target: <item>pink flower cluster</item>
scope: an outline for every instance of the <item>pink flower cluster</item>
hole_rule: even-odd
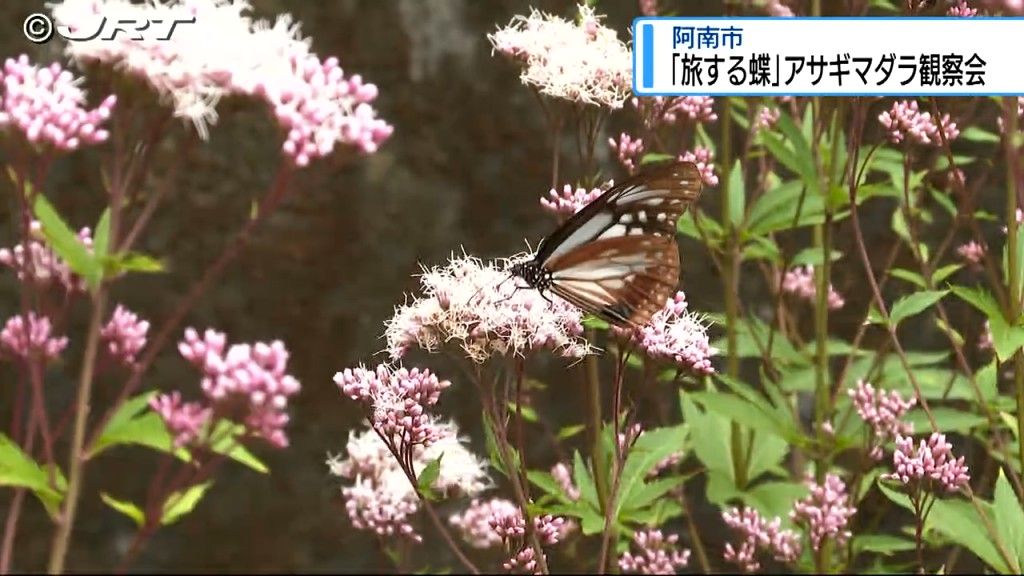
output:
[[[753,129],[755,132],[773,127],[780,117],[780,109],[766,106],[763,106],[759,111],[753,125]]]
[[[660,530],[646,529],[635,532],[633,536],[632,548],[635,552],[627,550],[621,555],[618,561],[620,569],[624,572],[642,574],[674,574],[679,569],[685,568],[688,564],[690,553],[688,549],[678,550],[678,535],[673,534],[666,537]]]
[[[795,267],[785,273],[782,283],[782,291],[814,304],[816,297],[816,284],[814,274],[814,266],[809,265]],[[830,283],[828,291],[827,303],[829,310],[839,310],[846,304],[844,298],[834,290]]]
[[[523,84],[537,89],[541,94],[582,104],[590,104],[613,109],[619,109],[631,91],[632,71],[632,55],[627,45],[619,39],[615,30],[601,24],[592,7],[581,3],[578,8],[578,20],[574,22],[532,9],[529,16],[516,15],[506,27],[488,36],[494,50],[522,65],[520,79]]]
[[[382,364],[372,371],[359,367],[336,373],[333,380],[350,399],[365,403],[373,411],[369,422],[376,431],[395,442],[395,446],[430,445],[440,438],[441,431],[427,409],[437,403],[441,392],[452,384],[446,380],[440,380],[428,370],[402,368],[394,370]]]
[[[25,54],[16,59],[8,58],[5,62],[0,77],[0,129],[11,128],[18,131],[31,143],[50,146],[59,151],[75,150],[81,146],[100,143],[106,140],[109,134],[101,125],[109,118],[117,97],[109,95],[98,107],[90,110],[85,108],[86,95],[79,85],[80,81],[58,63],[43,67],[31,64]]]
[[[775,17],[794,17],[794,11],[780,0],[768,0],[765,5],[765,9],[768,15]]]
[[[213,412],[211,408],[205,407],[199,402],[183,402],[179,391],[175,391],[168,394],[155,396],[149,401],[150,408],[162,418],[173,440],[173,444],[175,448],[183,447],[198,439],[204,428],[211,419]]]
[[[719,179],[715,172],[715,168],[713,163],[714,157],[713,152],[709,149],[701,147],[697,147],[692,151],[688,151],[678,157],[679,160],[685,162],[692,162],[696,164],[704,184],[710,187],[717,186]]]
[[[978,10],[974,8],[971,8],[966,0],[961,0],[955,5],[950,7],[947,11],[947,16],[960,17],[973,17],[977,15]]]
[[[454,514],[449,519],[449,523],[458,530],[463,540],[473,548],[484,549],[506,544],[506,549],[518,550],[513,556],[503,563],[503,567],[510,572],[521,571],[529,573],[537,573],[538,567],[535,554],[531,546],[525,542],[526,524],[520,509],[513,502],[500,498],[492,498],[488,500],[475,499],[461,514]],[[563,540],[575,529],[575,525],[563,518],[550,515],[544,515],[533,518],[535,530],[542,546],[554,545]]]
[[[959,491],[968,485],[970,478],[967,467],[964,463],[964,457],[954,458],[951,444],[946,441],[945,435],[933,431],[927,441],[922,439],[916,449],[912,437],[899,435],[896,440],[897,448],[893,456],[894,472],[882,477],[898,480],[905,484],[914,483],[929,491],[939,487],[950,493]]]
[[[511,518],[518,514],[518,509],[515,504],[508,500],[500,498],[492,498],[487,500],[474,499],[468,507],[460,514],[454,514],[449,517],[449,523],[457,529],[463,540],[470,546],[477,549],[485,549],[494,547],[503,543],[503,535],[495,528],[495,524],[500,524],[507,518]]]
[[[684,119],[698,124],[715,122],[718,118],[713,108],[715,100],[711,97],[698,96],[666,97],[656,96],[652,97],[633,97],[630,102],[640,115],[646,127],[653,128],[675,124],[676,122]]]
[[[43,241],[42,225],[37,221],[32,221],[29,232],[31,236],[27,241],[10,248],[0,248],[0,263],[12,269],[23,284],[31,278],[33,285],[42,288],[58,286],[69,293],[82,292],[87,288],[83,278],[73,273],[66,263],[57,256]],[[92,243],[90,228],[82,228],[78,235],[79,239],[87,249],[91,249]]]
[[[553,478],[561,488],[569,500],[575,501],[579,499],[580,495],[579,489],[574,483],[572,476],[572,470],[570,466],[563,462],[559,462],[552,467],[550,472]]]
[[[482,362],[494,355],[522,355],[538,349],[550,349],[567,358],[580,358],[592,351],[589,345],[581,336],[583,332],[581,313],[577,308],[558,298],[547,300],[536,290],[519,289],[507,270],[513,261],[502,261],[497,264],[485,264],[476,258],[464,256],[460,258],[453,257],[448,266],[429,269],[420,277],[424,295],[398,308],[386,328],[387,348],[393,359],[400,359],[412,345],[434,352],[443,344],[450,341],[458,342],[467,357],[476,362]]]
[[[540,202],[545,210],[555,215],[561,220],[566,219],[574,214],[590,203],[614,185],[614,181],[609,181],[600,187],[588,190],[581,187],[573,188],[570,184],[566,184],[560,194],[554,187],[550,190],[547,197],[541,197]]]
[[[289,353],[282,342],[247,344],[236,344],[228,348],[225,334],[208,329],[201,337],[195,329],[189,327],[178,347],[182,356],[202,372],[201,386],[207,406],[213,409],[217,417],[239,421],[245,426],[246,434],[263,439],[275,447],[286,447],[288,443],[285,427],[290,419],[286,412],[288,399],[299,391],[300,383],[286,372]],[[177,415],[169,411],[162,417],[170,424]],[[162,405],[175,406],[173,402],[161,399]]]
[[[640,163],[641,158],[644,151],[644,141],[640,138],[635,138],[624,132],[620,134],[618,141],[610,137],[608,141],[612,151],[616,153],[619,162],[631,175],[635,172]]]
[[[799,537],[793,530],[781,530],[781,519],[777,517],[770,522],[761,517],[757,510],[745,507],[741,510],[737,508],[721,512],[724,522],[739,535],[743,541],[735,548],[732,543],[727,543],[722,558],[727,562],[737,564],[743,572],[751,573],[760,569],[760,563],[755,556],[759,550],[770,555],[779,562],[794,562],[800,555],[801,547]]]
[[[824,540],[830,539],[840,546],[844,545],[851,536],[851,532],[847,528],[850,519],[856,512],[856,508],[850,503],[846,485],[838,475],[827,474],[824,483],[819,485],[809,478],[808,483],[811,493],[805,498],[795,502],[789,517],[796,523],[806,525],[813,550],[819,550]]]
[[[178,18],[194,18],[193,23],[177,25],[171,38],[135,40],[131,35],[120,35],[112,41],[98,38],[67,43],[67,54],[80,64],[96,62],[117,68],[148,83],[164,100],[174,105],[174,116],[190,120],[202,138],[208,137],[207,125],[217,121],[216,104],[227,95],[260,98],[268,104],[286,135],[282,151],[298,167],[331,153],[336,144],[348,145],[369,154],[391,135],[393,128],[378,118],[370,104],[377,96],[377,88],[356,76],[346,77],[335,58],[322,59],[310,51],[310,41],[300,36],[299,28],[286,13],[272,22],[252,19],[249,2],[242,0],[177,0],[134,3],[124,0],[64,0],[53,7],[55,24],[76,27],[100,14],[142,21],[170,22]],[[219,41],[211,47],[210,37]]]
[[[973,240],[958,247],[956,253],[968,263],[974,266],[980,265],[983,261],[986,251],[985,246]]]
[[[883,454],[882,446],[889,440],[894,439],[899,435],[912,433],[913,428],[912,424],[902,421],[903,416],[916,404],[916,398],[911,398],[904,400],[898,391],[893,390],[886,393],[881,390],[877,390],[869,383],[859,379],[856,386],[847,391],[861,419],[872,428],[873,436],[871,455],[874,459],[880,460]]]
[[[53,328],[49,318],[38,315],[34,312],[28,312],[27,317],[20,314],[15,315],[9,318],[0,332],[0,356],[24,362],[36,359],[40,359],[45,362],[56,360],[69,343],[67,337],[53,335]]]
[[[920,112],[917,100],[910,101],[905,100],[895,102],[890,110],[880,113],[878,118],[892,143],[900,143],[904,141],[925,145],[941,146],[941,139],[938,130],[938,126],[929,112]],[[957,138],[959,133],[956,123],[952,122],[948,114],[941,119],[946,141],[951,142]]]
[[[122,305],[118,305],[107,324],[101,330],[101,336],[106,345],[109,357],[124,366],[134,366],[137,354],[145,347],[150,323],[141,319]]]
[[[415,445],[409,455],[412,467],[407,473],[391,449],[373,429],[348,435],[346,458],[332,457],[327,462],[330,472],[346,481],[341,490],[349,518],[357,529],[370,530],[382,536],[401,535],[418,542],[422,539],[411,524],[412,516],[419,511],[419,498],[408,473],[417,479],[428,464],[440,460],[438,476],[431,487],[437,494],[464,494],[473,497],[489,486],[484,464],[468,450],[458,436],[458,430],[453,423],[439,424],[440,438],[430,446]]]
[[[629,334],[632,340],[640,346],[651,358],[667,360],[699,374],[710,374],[715,372],[710,359],[718,352],[710,344],[704,319],[698,315],[689,311],[685,293],[679,290],[659,312],[655,313],[647,324]]]
[[[313,159],[328,156],[333,152],[336,143],[350,145],[366,154],[373,153],[393,132],[393,127],[378,117],[370,104],[378,96],[376,85],[363,83],[360,74],[345,78],[337,58],[331,57],[323,61],[315,54],[292,54],[290,58],[293,73],[291,85],[260,84],[257,92],[268,100],[280,124],[287,134],[283,147],[284,153],[298,166],[305,166]]]
[[[503,534],[503,538],[507,545],[515,540],[520,543],[519,551],[502,564],[504,569],[510,572],[520,572],[534,574],[540,574],[539,565],[536,560],[536,553],[532,546],[525,542],[525,523],[519,510],[516,508],[516,516],[509,518],[492,518],[492,525],[498,534]],[[550,515],[545,515],[533,518],[536,533],[542,547],[554,545],[562,540],[570,524],[563,518]]]

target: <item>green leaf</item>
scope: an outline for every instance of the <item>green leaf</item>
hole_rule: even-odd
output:
[[[713,413],[700,411],[685,392],[680,390],[680,400],[684,421],[690,425],[690,432],[693,449],[698,459],[710,470],[720,471],[728,478],[730,486],[734,481],[731,459],[731,447],[729,443],[730,426],[728,419]]]
[[[161,524],[166,526],[174,523],[187,514],[191,512],[202,498],[208,489],[212,486],[213,482],[210,481],[205,483],[192,486],[182,491],[172,493],[165,502],[161,520]]]
[[[1003,317],[1001,309],[997,301],[986,289],[979,287],[970,287],[955,285],[951,285],[950,289],[955,295],[973,306],[984,314],[991,320],[994,317]]]
[[[653,163],[657,163],[672,160],[676,157],[668,154],[658,153],[648,153],[643,155],[640,162],[641,165],[645,165]]]
[[[557,436],[558,440],[564,440],[575,436],[586,429],[584,425],[570,425],[562,428],[558,431]]]
[[[789,266],[796,266],[809,265],[817,267],[823,265],[824,259],[821,248],[810,247],[802,250],[795,255]],[[834,262],[842,258],[843,254],[833,249],[830,253],[830,261]]]
[[[128,444],[145,446],[161,452],[169,453],[173,452],[181,459],[188,460],[187,450],[173,450],[173,440],[160,416],[148,410],[148,403],[157,392],[151,391],[134,397],[126,401],[114,414],[95,443],[88,457],[93,458],[109,448],[117,445]]]
[[[890,320],[894,325],[898,325],[901,321],[909,317],[916,315],[937,302],[949,292],[948,290],[943,290],[939,291],[921,291],[902,298],[895,302],[890,312]]]
[[[871,552],[886,556],[890,556],[896,553],[915,549],[915,541],[900,536],[885,534],[866,534],[855,536],[852,543],[854,553]]]
[[[1000,467],[999,476],[995,486],[993,503],[994,521],[997,531],[1008,548],[1007,552],[1015,557],[1019,565],[1024,565],[1024,508],[1017,498],[1006,477],[1004,470]]]
[[[524,405],[522,407],[519,411],[515,402],[510,401],[507,403],[510,414],[521,414],[523,419],[528,422],[535,423],[538,421],[538,417],[535,411],[532,407]]]
[[[54,519],[63,499],[66,488],[66,482],[63,475],[58,469],[54,469],[55,481],[55,486],[51,486],[48,471],[41,466],[8,437],[0,432],[0,486],[12,486],[25,488],[33,492]]]
[[[419,493],[429,500],[434,500],[433,486],[440,474],[441,461],[444,455],[443,453],[436,458],[430,461],[419,474],[417,481],[417,485]]]
[[[940,268],[933,273],[932,279],[935,284],[940,284],[955,272],[962,268],[962,264],[950,264]]]
[[[617,503],[616,516],[625,504],[629,503],[635,492],[643,486],[646,475],[661,461],[674,453],[682,451],[688,432],[688,427],[685,423],[677,426],[653,429],[645,432],[639,437],[629,451],[620,476],[620,496]]]
[[[745,202],[745,185],[742,164],[738,158],[734,164],[729,177],[729,188],[728,192],[729,208],[728,213],[729,221],[725,223],[735,230],[741,229],[744,218]]]
[[[90,253],[78,237],[67,225],[44,196],[40,194],[35,197],[34,212],[36,217],[42,225],[42,230],[49,246],[73,271],[83,277],[91,288],[96,289],[101,279],[102,270],[97,259]]]
[[[96,258],[103,258],[108,254],[109,248],[110,216],[110,209],[106,208],[96,226],[93,238],[93,253]]]
[[[984,288],[972,288],[954,285],[950,287],[953,293],[979,310],[987,316],[992,336],[993,345],[997,358],[1001,361],[1005,361],[1024,345],[1024,327],[1018,326],[1009,326],[995,298]]]
[[[573,473],[573,480],[580,493],[580,500],[590,504],[596,508],[599,502],[595,483],[589,472],[588,468],[582,457],[578,451],[574,452]]]
[[[891,276],[904,280],[913,284],[919,288],[923,289],[927,289],[927,284],[924,278],[919,273],[909,270],[901,268],[895,268],[890,271]]]
[[[269,468],[246,448],[239,440],[244,433],[246,427],[226,420],[220,420],[209,436],[215,440],[211,449],[216,453],[224,455],[253,470],[263,474],[269,473]]]
[[[999,136],[994,133],[986,131],[976,126],[969,126],[960,133],[960,138],[974,142],[983,143],[999,143]]]
[[[144,254],[133,252],[123,254],[114,256],[108,256],[102,259],[104,268],[110,276],[115,276],[125,272],[154,273],[161,273],[166,271],[163,262],[150,256]]]
[[[803,194],[804,186],[800,180],[790,180],[770,190],[758,198],[751,208],[748,219],[747,232],[752,235],[766,235],[772,232],[817,224],[824,222],[824,201],[819,195]]]
[[[136,526],[141,528],[145,521],[145,515],[142,509],[131,502],[117,499],[106,493],[101,493],[101,500],[114,510],[126,516],[135,522]]]
[[[988,419],[980,415],[942,406],[934,406],[930,408],[935,419],[938,432],[957,432],[966,433],[974,428],[985,425]],[[930,429],[930,422],[922,409],[918,408],[908,413],[905,417],[906,421],[913,424],[915,430],[925,430]]]
[[[795,501],[805,496],[810,490],[802,483],[777,481],[761,482],[747,491],[744,496],[744,503],[758,510],[761,515],[767,518],[780,517],[785,527],[791,525],[788,513]]]

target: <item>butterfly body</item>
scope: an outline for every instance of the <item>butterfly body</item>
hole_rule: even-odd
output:
[[[677,220],[699,197],[701,188],[700,172],[693,163],[682,162],[655,166],[611,188],[568,219],[541,243],[533,259],[513,265],[509,271],[542,293],[549,290],[577,307],[622,327],[634,327],[644,324],[674,293],[678,281],[679,255],[675,240]]]

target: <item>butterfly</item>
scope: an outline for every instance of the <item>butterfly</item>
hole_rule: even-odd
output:
[[[542,294],[548,290],[582,310],[623,328],[641,327],[661,308],[676,290],[679,272],[679,254],[675,239],[678,217],[700,198],[702,180],[697,167],[693,162],[672,162],[651,167],[612,187],[573,215],[542,241],[532,259],[514,264],[508,271]]]

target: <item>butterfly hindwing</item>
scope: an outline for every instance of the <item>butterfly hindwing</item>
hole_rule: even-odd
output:
[[[635,326],[643,324],[671,297],[678,283],[679,256],[675,238],[678,217],[699,198],[701,187],[700,173],[693,163],[678,162],[651,167],[611,188],[571,217],[542,242],[534,259],[521,270],[529,269],[535,278],[543,278],[542,282],[529,282],[536,287],[550,290],[575,306],[620,326]]]

